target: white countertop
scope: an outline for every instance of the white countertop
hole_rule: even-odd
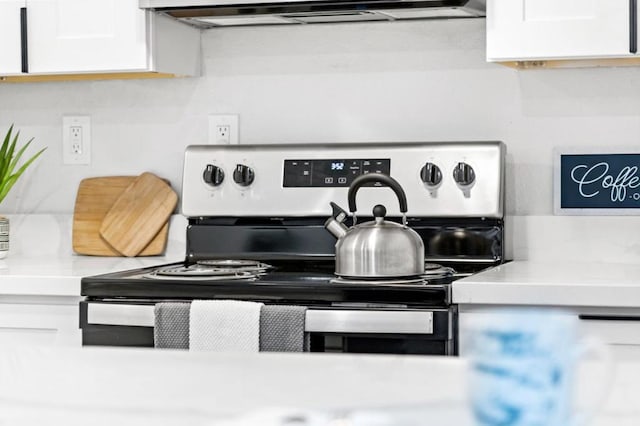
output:
[[[75,425],[91,419],[87,424],[150,425],[199,425],[271,408],[293,408],[316,409],[342,407],[374,407],[425,402],[460,403],[463,397],[455,386],[433,386],[447,377],[454,385],[464,382],[464,372],[455,358],[434,358],[432,362],[423,357],[266,353],[217,353],[162,350],[90,348],[57,350],[53,349],[20,348],[0,355],[0,424],[14,424],[10,419],[32,420],[23,424]],[[51,418],[64,419],[61,423],[51,422]]]
[[[553,263],[514,261],[454,282],[453,287],[453,302],[459,304],[494,304],[617,307],[640,308],[640,265],[601,263]],[[43,256],[11,255],[6,259],[0,260],[0,295],[80,296],[80,281],[82,277],[183,261],[185,256],[175,253],[171,255],[128,258],[73,255]]]
[[[323,413],[349,412],[371,417],[371,421],[352,424],[372,426],[415,426],[428,424],[471,425],[467,394],[467,362],[465,358],[373,355],[261,353],[253,354],[213,353],[144,349],[71,348],[22,348],[6,349],[0,356],[0,423],[15,425],[144,425],[281,425],[282,413],[297,413],[307,410]],[[636,400],[640,390],[640,362],[617,363],[609,396],[592,425],[628,426],[640,424],[640,408]],[[587,406],[594,396],[588,392],[602,382],[602,373],[592,362],[579,365],[577,402]],[[309,426],[328,423],[289,423]]]
[[[0,296],[12,295],[80,297],[80,282],[82,277],[182,261],[185,251],[186,219],[179,215],[172,215],[166,255],[134,258],[85,256],[74,254],[71,247],[72,215],[11,215],[11,249],[7,258],[0,261]],[[640,264],[595,263],[591,262],[546,262],[514,261],[453,283],[453,301],[459,304],[514,304],[640,308]]]
[[[80,297],[80,283],[82,277],[163,264],[184,260],[185,254],[186,219],[178,214],[171,217],[167,246],[165,256],[135,257],[107,257],[78,255],[72,251],[72,215],[57,215],[41,214],[39,215],[17,215],[9,216],[11,229],[9,254],[5,259],[0,259],[0,296],[14,295],[31,296],[68,296]]]
[[[79,255],[41,256],[10,255],[8,258],[0,260],[0,295],[30,295],[53,296],[80,296],[80,283],[82,277],[149,266],[157,265],[184,260],[184,256],[157,256],[132,258],[83,256]]]
[[[457,281],[453,282],[453,302],[460,304],[497,304],[611,307],[623,307],[636,308],[640,307],[640,265],[626,264],[586,262],[545,262],[513,261]]]

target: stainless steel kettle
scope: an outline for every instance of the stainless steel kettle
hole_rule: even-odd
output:
[[[348,192],[348,205],[353,218],[353,226],[348,228],[343,224],[348,214],[332,201],[333,214],[325,223],[325,228],[337,238],[335,253],[335,274],[342,277],[366,279],[415,276],[424,274],[424,244],[417,232],[407,226],[407,202],[405,192],[396,180],[387,175],[371,173],[357,177],[350,186]],[[356,192],[367,183],[379,183],[392,189],[398,198],[402,215],[402,225],[385,219],[386,207],[377,204],[373,209],[374,220],[357,225],[356,210]]]

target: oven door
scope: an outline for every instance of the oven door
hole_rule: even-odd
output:
[[[311,352],[364,353],[456,355],[457,316],[456,307],[427,309],[375,308],[347,306],[315,307],[307,308],[305,330],[309,335]],[[83,301],[80,305],[80,325],[82,329],[83,345],[154,347],[154,305],[157,301],[143,300],[121,301],[110,300],[108,301]]]

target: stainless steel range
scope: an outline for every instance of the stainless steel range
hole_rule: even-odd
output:
[[[309,336],[311,352],[337,352],[417,354],[457,354],[457,307],[451,303],[451,282],[505,261],[504,191],[505,146],[500,142],[452,142],[440,143],[240,145],[189,146],[185,154],[182,195],[182,214],[188,218],[186,258],[180,263],[82,278],[81,325],[84,345],[153,346],[154,304],[165,301],[188,301],[196,299],[232,299],[307,307],[305,329]],[[357,229],[366,243],[356,240],[357,261],[340,259],[342,266],[334,260],[344,234]],[[404,231],[419,236],[403,248],[391,250],[391,239],[405,238]],[[411,258],[410,274],[400,273],[402,258]],[[352,270],[370,272],[363,274],[339,273]],[[376,275],[381,267],[388,273]],[[350,212],[340,209],[348,204]]]

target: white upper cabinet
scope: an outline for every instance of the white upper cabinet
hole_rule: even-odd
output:
[[[0,76],[35,76],[55,74],[128,73],[150,72],[177,75],[197,75],[199,71],[200,45],[200,35],[199,30],[166,17],[139,9],[137,0],[36,0],[16,1],[0,0]],[[21,26],[20,8],[26,16],[26,22]],[[21,32],[27,36],[26,50],[22,42]]]
[[[22,57],[21,40],[21,9],[26,6],[25,0],[20,1],[12,0],[0,0],[0,75],[5,74],[17,74],[21,72]]]
[[[635,56],[637,37],[637,21],[636,0],[487,0],[487,61],[516,61],[612,58],[625,58]]]
[[[138,8],[136,1],[128,0],[27,0],[28,34],[29,72],[38,73],[57,73],[99,71],[143,70],[147,69],[145,12]]]

